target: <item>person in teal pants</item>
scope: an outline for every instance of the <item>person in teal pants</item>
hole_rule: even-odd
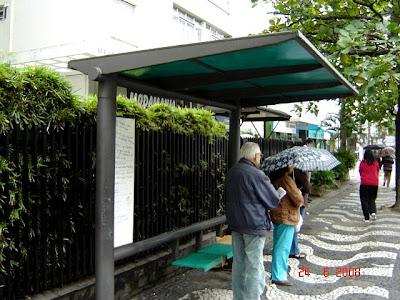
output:
[[[273,232],[273,241],[272,262],[271,271],[272,283],[285,286],[293,285],[293,283],[287,279],[288,260],[296,225],[297,225],[300,219],[300,208],[303,204],[303,197],[300,190],[297,187],[293,179],[290,175],[293,170],[292,165],[284,168],[274,171],[269,174],[272,183],[277,190],[280,187],[286,190],[286,194],[281,200],[277,207],[270,212],[271,219],[274,225]]]

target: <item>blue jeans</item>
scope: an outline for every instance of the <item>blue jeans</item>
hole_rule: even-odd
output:
[[[293,240],[293,236],[295,229],[295,225],[289,225],[278,223],[274,223],[273,236],[273,244],[272,257],[271,274],[272,280],[277,281],[283,281],[287,280],[288,259],[291,246]]]
[[[289,256],[290,255],[295,255],[300,254],[300,250],[298,244],[298,233],[296,232],[294,232],[293,240],[290,252]],[[305,207],[303,206],[301,207],[300,208],[300,213],[304,220],[305,211]]]
[[[236,232],[232,232],[232,245],[233,255],[232,280],[233,300],[258,300],[263,292],[265,287],[265,270],[263,262],[263,252],[266,236],[261,236],[242,234]]]

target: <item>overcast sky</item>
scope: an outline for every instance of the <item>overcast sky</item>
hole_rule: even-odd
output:
[[[265,29],[269,27],[269,18],[272,16],[267,12],[272,12],[273,9],[271,5],[262,3],[253,8],[250,0],[245,1],[231,2],[231,13],[239,15],[242,22],[238,22],[236,25],[235,32],[237,32],[237,37],[242,36],[246,36],[250,34],[259,34]]]
[[[336,114],[338,113],[340,108],[338,104],[338,101],[334,100],[322,100],[317,102],[319,111],[317,118],[320,122],[321,121],[325,119],[327,114]],[[294,109],[293,108],[293,104],[288,103],[290,104],[281,104],[268,106],[269,108],[283,111],[293,116],[293,117],[297,117],[296,113],[290,110]],[[315,115],[310,113],[306,113],[308,114],[303,114],[302,117],[307,116],[305,117],[309,116],[315,119]],[[303,106],[304,112],[306,108],[306,105]]]

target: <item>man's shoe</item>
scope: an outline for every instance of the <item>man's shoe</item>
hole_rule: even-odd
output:
[[[377,220],[376,214],[374,213],[371,214],[371,219],[373,220]]]
[[[278,281],[272,280],[272,284],[275,284],[285,286],[292,286],[293,284],[292,282],[288,280],[282,281]]]

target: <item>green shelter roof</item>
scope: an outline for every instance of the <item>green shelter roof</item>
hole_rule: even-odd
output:
[[[300,31],[286,32],[174,46],[70,61],[69,68],[80,71],[93,80],[101,80],[112,77],[117,81],[117,85],[130,89],[145,90],[156,96],[174,98],[222,108],[249,107],[304,101],[341,98],[356,95],[357,91],[324,57]]]

